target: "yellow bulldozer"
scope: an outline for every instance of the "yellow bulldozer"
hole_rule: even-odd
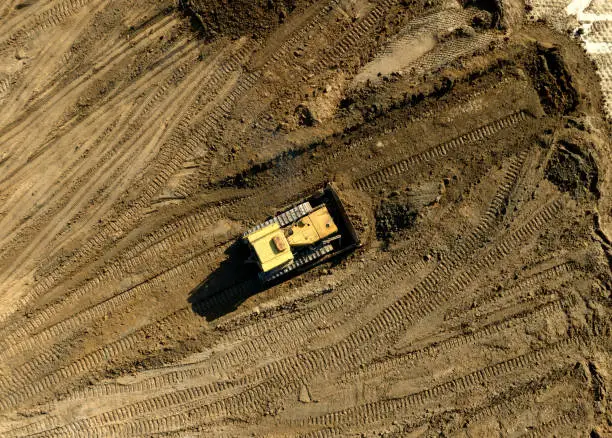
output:
[[[244,233],[242,239],[250,246],[251,254],[249,261],[256,262],[260,269],[259,278],[265,283],[278,281],[298,272],[302,272],[326,260],[354,249],[359,245],[359,239],[355,230],[349,219],[334,187],[329,183],[324,189],[294,205]]]

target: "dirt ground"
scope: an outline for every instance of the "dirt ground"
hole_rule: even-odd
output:
[[[0,437],[260,437],[418,437],[610,437],[612,261],[611,91],[612,15],[606,1],[511,0],[0,0]],[[364,245],[274,287],[262,288],[234,244],[244,231],[322,188],[334,182]],[[563,14],[579,6],[577,22]]]

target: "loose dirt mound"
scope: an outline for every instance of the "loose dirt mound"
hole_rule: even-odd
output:
[[[302,10],[316,2],[312,0],[215,0],[211,1],[205,0],[182,0],[181,3],[184,8],[197,16],[200,21],[205,35],[209,38],[221,36],[236,38],[244,36],[253,37],[261,37],[274,29],[287,20],[290,14]]]
[[[585,156],[576,145],[569,143],[562,143],[551,157],[546,169],[546,177],[553,183],[558,186],[561,191],[570,192],[575,197],[582,197],[589,193],[597,194],[597,176],[598,174],[596,165],[592,157],[588,155]]]

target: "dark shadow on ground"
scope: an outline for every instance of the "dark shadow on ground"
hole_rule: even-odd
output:
[[[210,321],[232,312],[243,302],[251,296],[264,290],[257,277],[258,269],[256,264],[245,263],[249,256],[249,247],[238,240],[225,251],[226,260],[201,283],[195,289],[191,291],[188,300],[191,304],[194,312]]]

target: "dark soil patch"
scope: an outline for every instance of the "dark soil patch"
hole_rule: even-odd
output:
[[[532,65],[528,67],[533,80],[534,86],[539,95],[542,106],[547,114],[561,114],[566,115],[575,109],[578,103],[578,94],[573,85],[571,76],[568,71],[558,48],[539,46],[537,50],[537,55]]]
[[[578,146],[564,142],[553,154],[546,168],[546,178],[558,187],[562,192],[569,192],[574,198],[580,198],[590,193],[598,197],[599,193],[597,187],[598,174],[596,165],[592,157],[582,153]]]
[[[393,239],[394,234],[402,230],[412,227],[416,221],[417,213],[416,209],[412,205],[405,196],[395,195],[381,201],[381,202],[375,213],[376,227],[376,235],[378,239],[387,243]]]
[[[181,0],[181,4],[184,9],[192,13],[200,20],[205,38],[210,39],[220,36],[228,36],[234,38],[246,36],[260,37],[268,33],[286,20],[290,14],[297,10],[302,10],[315,2],[311,0]]]

